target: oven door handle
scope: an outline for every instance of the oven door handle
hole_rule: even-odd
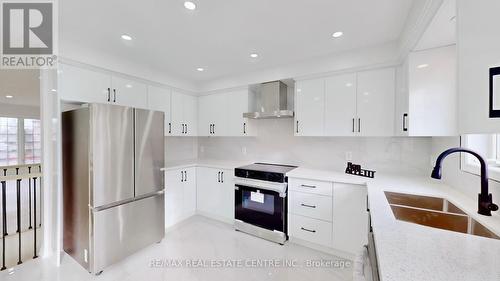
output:
[[[245,189],[246,188],[250,188],[260,190],[265,190],[274,192],[278,193],[281,198],[285,198],[287,194],[287,189],[285,185],[285,188],[277,188],[279,187],[274,188],[270,186],[262,186],[249,184],[245,183],[246,184],[236,183],[235,186],[235,190]]]

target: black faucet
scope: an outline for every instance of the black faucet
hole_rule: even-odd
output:
[[[441,153],[438,157],[434,168],[432,172],[431,177],[435,179],[441,179],[441,163],[445,157],[452,153],[459,152],[463,152],[471,154],[475,156],[479,160],[481,168],[480,167],[481,175],[481,192],[478,196],[478,213],[482,215],[491,216],[491,211],[497,211],[500,207],[492,202],[492,194],[488,192],[488,171],[486,162],[482,156],[475,152],[471,150],[463,148],[457,147],[459,148],[451,148]]]

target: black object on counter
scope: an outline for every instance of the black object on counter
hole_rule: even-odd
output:
[[[348,162],[347,165],[345,172],[346,174],[350,174],[364,177],[373,178],[376,171],[366,170],[362,169],[361,166],[361,165],[350,163],[352,162]]]

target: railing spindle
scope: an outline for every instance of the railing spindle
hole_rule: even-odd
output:
[[[21,193],[21,189],[20,191],[21,185],[21,179],[17,179],[17,184],[16,188],[17,194],[17,218],[18,238],[18,261],[17,265],[22,264],[21,255],[21,241],[22,239],[21,234],[22,236],[21,229],[21,199],[20,201]]]
[[[28,192],[29,198],[28,197],[29,204],[29,228],[27,229],[32,229],[32,225],[31,210],[31,178],[28,178],[29,184],[28,188],[29,190],[29,194]],[[29,166],[28,169],[28,173],[31,174],[31,166]]]
[[[33,259],[37,258],[37,240],[36,217],[36,183],[37,177],[34,177],[33,180],[33,185],[34,209],[34,217],[33,215],[34,221],[34,225],[35,225],[33,233],[34,233],[34,254]]]
[[[1,181],[2,189],[2,234],[3,232],[2,241],[2,267],[0,270],[5,270],[6,268],[5,247],[5,242],[7,234],[6,211],[6,181]],[[5,175],[5,170],[4,173]]]

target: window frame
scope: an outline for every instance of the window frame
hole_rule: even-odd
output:
[[[33,118],[15,117],[4,116],[0,116],[0,118],[8,118],[17,119],[17,135],[16,133],[17,141],[17,164],[7,164],[10,165],[19,165],[26,164],[25,153],[26,146],[25,137],[25,119],[28,119],[37,120],[41,122],[40,119]],[[41,128],[41,123],[40,126],[40,164],[41,162],[42,147],[41,144],[41,133],[42,135]],[[8,151],[7,149],[7,153],[8,155]],[[32,164],[36,164],[38,163],[34,163]],[[33,144],[34,146],[34,141]],[[34,148],[33,151],[35,150]],[[32,163],[27,163],[30,164]]]
[[[488,134],[491,135],[496,135],[496,164],[492,165],[488,162],[488,179],[495,181],[500,182],[500,165],[499,161],[500,151],[500,134]],[[464,153],[460,153],[460,170],[475,175],[480,176],[480,165],[475,163],[470,163],[467,159],[468,154]],[[467,141],[467,135],[461,135],[460,138],[461,147],[468,148]]]

